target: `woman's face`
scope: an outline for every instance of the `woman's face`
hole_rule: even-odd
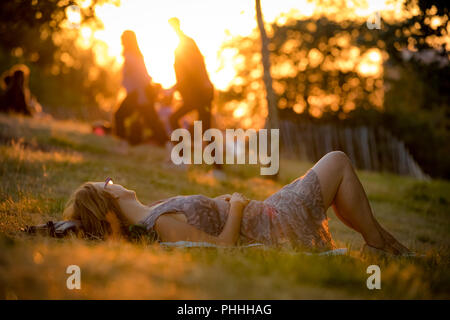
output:
[[[106,191],[111,194],[114,198],[118,198],[118,200],[134,199],[135,201],[136,197],[136,193],[132,190],[125,189],[122,185],[118,184],[114,184],[111,180],[109,183],[101,182],[97,182],[93,183],[96,188]]]

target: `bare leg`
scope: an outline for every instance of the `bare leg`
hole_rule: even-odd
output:
[[[332,206],[338,218],[348,226],[361,233],[367,244],[373,247],[381,249],[391,253],[397,254],[410,251],[406,247],[402,246],[399,242],[380,226],[373,215],[365,192],[352,166],[351,162],[343,152],[336,151],[329,153],[317,162],[313,169],[318,176],[321,187],[325,208]]]

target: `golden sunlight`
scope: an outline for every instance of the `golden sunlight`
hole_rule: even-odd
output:
[[[249,35],[256,26],[254,7],[254,1],[231,0],[227,1],[193,0],[188,1],[178,0],[155,1],[145,0],[129,0],[121,2],[119,6],[108,3],[96,6],[95,14],[103,24],[103,28],[94,30],[87,28],[82,28],[80,44],[88,46],[91,40],[96,39],[106,43],[106,48],[97,48],[97,57],[100,64],[110,63],[108,58],[114,58],[116,62],[115,68],[122,64],[120,35],[125,29],[135,30],[141,50],[144,55],[147,68],[154,81],[160,83],[166,88],[176,83],[173,68],[174,51],[177,45],[177,39],[167,22],[169,18],[176,16],[180,19],[182,28],[186,34],[194,39],[205,58],[205,62],[212,81],[218,89],[226,89],[235,76],[234,67],[234,57],[230,55],[219,55],[220,49],[223,42],[233,36],[240,35]],[[283,0],[275,1],[263,0],[262,5],[265,21],[269,23],[275,21],[282,23],[280,15],[298,18],[311,16],[315,13],[319,13],[324,10],[317,10],[313,1],[303,0]],[[385,9],[395,13],[402,1],[383,1],[373,0],[360,3],[356,7],[355,1],[348,0],[346,4],[347,8],[355,7],[354,14],[360,17],[368,16],[376,10]],[[86,1],[79,1],[82,7],[86,5]]]
[[[382,57],[381,53],[378,48],[373,48],[366,52],[363,56],[357,68],[358,71],[361,75],[366,76],[375,76],[379,75],[380,72],[382,72],[382,65],[381,67]]]
[[[108,56],[116,58],[118,65],[122,64],[120,34],[128,28],[136,33],[141,50],[144,55],[147,68],[150,75],[165,87],[169,87],[175,83],[175,77],[173,69],[174,51],[177,45],[177,38],[168,23],[168,19],[175,16],[180,19],[182,29],[186,34],[194,39],[205,58],[205,62],[213,82],[219,88],[225,88],[235,74],[223,66],[228,64],[217,60],[217,54],[222,42],[231,35],[240,34],[249,34],[256,25],[253,16],[253,6],[236,1],[232,4],[219,2],[205,1],[181,1],[171,0],[160,2],[141,0],[124,1],[118,6],[111,4],[100,5],[96,7],[96,15],[103,24],[103,29],[93,31],[93,38],[105,42],[108,47]],[[99,58],[99,64],[108,59]],[[85,30],[82,35],[86,34],[90,36]]]
[[[247,109],[247,107],[245,103],[242,103],[234,110],[233,115],[235,118],[239,118],[243,117],[246,113]]]

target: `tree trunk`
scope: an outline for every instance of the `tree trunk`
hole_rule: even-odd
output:
[[[268,48],[269,42],[265,29],[264,24],[261,8],[260,0],[256,0],[256,14],[258,26],[260,32],[261,38],[261,48],[263,68],[264,69],[263,76],[266,92],[266,97],[268,105],[268,118],[266,121],[266,128],[271,129],[279,128],[279,122],[275,94],[273,90],[272,83],[272,78],[270,72],[270,53]]]

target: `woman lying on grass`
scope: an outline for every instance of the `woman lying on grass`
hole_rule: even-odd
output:
[[[344,224],[360,233],[366,242],[365,250],[399,255],[409,253],[408,249],[400,243],[378,223],[373,215],[366,195],[349,159],[343,152],[335,151],[327,154],[314,165],[304,176],[297,179],[263,201],[249,200],[239,193],[211,198],[202,195],[178,196],[156,202],[149,206],[143,205],[136,197],[135,192],[113,183],[109,178],[104,182],[89,182],[82,185],[72,196],[64,213],[67,219],[80,221],[84,232],[103,239],[109,235],[126,234],[130,225],[142,225],[160,241],[169,242],[183,241],[207,242],[219,245],[231,246],[256,242],[274,246],[287,245],[310,249],[328,250],[334,248],[333,241],[329,232],[326,211],[332,205],[337,216]]]

